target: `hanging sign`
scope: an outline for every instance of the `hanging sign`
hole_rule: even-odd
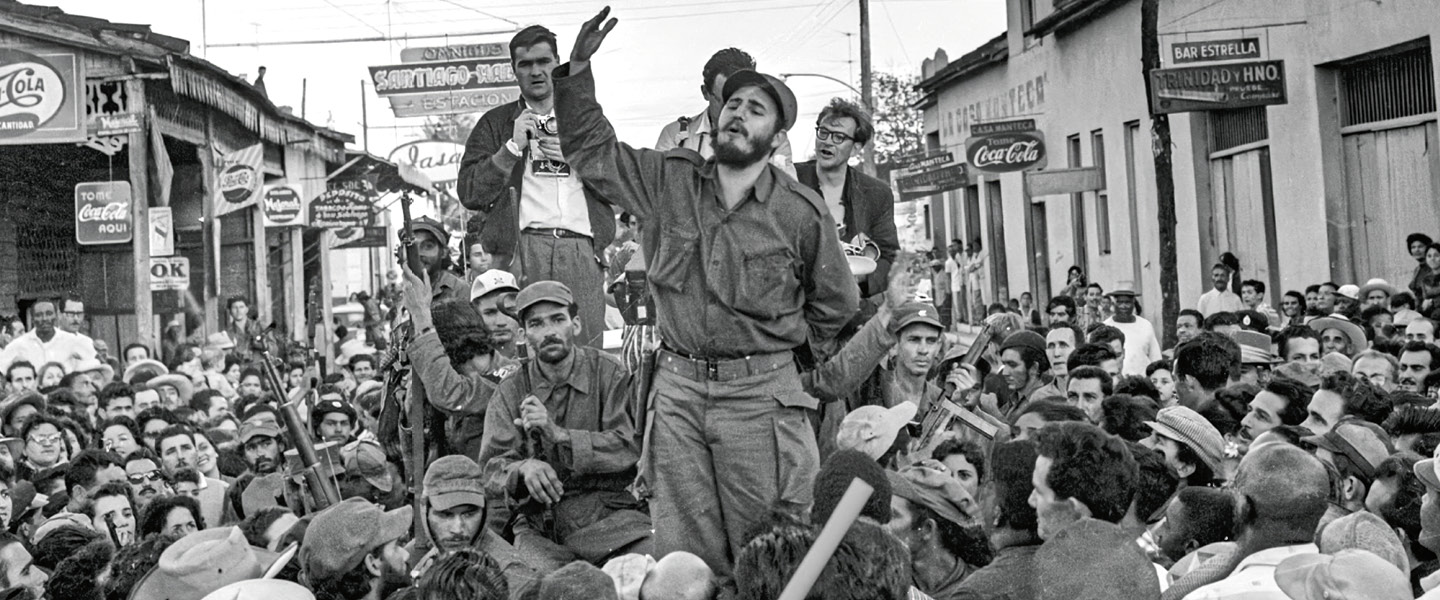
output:
[[[436,189],[453,194],[457,184],[459,167],[465,149],[463,145],[447,141],[429,140],[407,142],[398,146],[389,153],[387,159],[395,164],[413,167],[427,177]]]
[[[190,274],[188,258],[181,256],[173,256],[169,257],[150,257],[150,291],[181,290],[189,289],[190,281]]]
[[[86,141],[86,123],[82,113],[83,67],[74,52],[34,48],[26,49],[0,48],[0,145],[73,142]]]
[[[107,181],[79,183],[75,188],[76,218],[76,239],[80,245],[127,243],[132,240],[131,189],[128,182]]]
[[[1173,64],[1181,64],[1235,60],[1261,59],[1260,41],[1258,37],[1246,37],[1243,38],[1187,42],[1176,42],[1171,45],[1171,57]]]
[[[896,181],[901,201],[907,201],[958,189],[968,185],[969,181],[965,165],[956,163],[942,166],[934,169],[898,177]]]
[[[997,133],[969,138],[966,142],[966,159],[971,168],[981,172],[998,173],[1020,171],[1043,166],[1047,158],[1043,135],[1040,131],[1018,131],[1011,133]]]
[[[336,230],[331,248],[335,249],[385,247],[387,236],[387,228],[382,226],[367,226],[342,229]]]
[[[1153,94],[1151,100],[1153,113],[1162,114],[1283,104],[1287,103],[1284,65],[1282,60],[1273,60],[1162,69],[1156,69],[1150,72]]]
[[[169,256],[174,254],[174,238],[173,215],[171,207],[151,207],[147,209],[147,216],[149,223],[150,247],[150,256],[155,257]]]
[[[256,204],[263,184],[261,165],[263,158],[263,147],[259,143],[225,154],[220,158],[217,168],[214,215],[219,217]]]
[[[374,211],[371,198],[365,194],[351,189],[332,189],[325,192],[309,204],[309,223],[311,227],[334,228],[365,227],[374,224]]]
[[[280,227],[304,224],[304,204],[300,192],[290,185],[271,185],[264,188],[261,201],[264,223],[265,227]]]

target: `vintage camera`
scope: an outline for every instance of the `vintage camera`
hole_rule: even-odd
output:
[[[535,121],[537,128],[546,135],[550,136],[554,136],[558,135],[558,124],[555,116],[536,116]]]

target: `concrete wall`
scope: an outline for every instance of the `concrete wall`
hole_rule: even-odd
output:
[[[1082,166],[1094,166],[1091,132],[1103,132],[1112,247],[1109,254],[1099,253],[1095,193],[1084,194],[1089,277],[1108,288],[1134,284],[1143,294],[1144,314],[1158,325],[1159,245],[1149,121],[1140,60],[1139,0],[1125,3],[1080,28],[1041,39],[1014,34],[1021,0],[1011,0],[1010,59],[942,89],[926,116],[927,132],[938,133],[943,146],[961,156],[972,123],[1033,117],[1046,139],[1049,168],[1068,167],[1066,137],[1080,134]],[[1354,224],[1327,218],[1327,205],[1344,204],[1345,189],[1339,131],[1334,108],[1335,76],[1324,64],[1380,50],[1410,40],[1440,34],[1440,12],[1432,0],[1390,0],[1382,2],[1231,0],[1202,7],[1187,3],[1161,2],[1160,26],[1162,55],[1172,42],[1241,37],[1260,37],[1263,58],[1285,60],[1289,104],[1267,108],[1280,290],[1271,290],[1269,301],[1277,306],[1280,292],[1344,275],[1347,256],[1331,249],[1333,232]],[[1210,164],[1206,116],[1198,113],[1172,115],[1180,302],[1191,307],[1208,285],[1208,267],[1225,248],[1208,240],[1210,212]],[[1024,213],[1026,201],[1020,173],[1001,174],[1004,218],[989,214],[981,185],[985,223],[1005,227],[1008,283],[1011,297],[1027,290],[1035,257],[1027,256]],[[1066,269],[1075,262],[1070,196],[1043,196],[1048,224],[1050,283],[1053,292],[1063,286]],[[1132,132],[1134,154],[1133,175],[1127,172],[1127,128]],[[1029,90],[1034,82],[1043,82],[1043,99]],[[1402,248],[1396,247],[1396,261],[1405,260]],[[952,57],[969,49],[951,48]]]

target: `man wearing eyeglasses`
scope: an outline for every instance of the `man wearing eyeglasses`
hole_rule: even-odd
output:
[[[152,500],[157,497],[169,495],[173,493],[168,481],[159,467],[158,461],[153,452],[146,450],[141,450],[128,457],[125,467],[126,478],[132,489],[137,502],[141,511]]]
[[[873,137],[874,127],[867,112],[856,103],[834,97],[817,118],[815,160],[795,164],[797,180],[821,194],[835,222],[840,225],[841,241],[863,246],[866,239],[880,249],[876,269],[859,282],[862,298],[881,294],[888,284],[891,265],[899,250],[898,234],[894,222],[894,196],[886,183],[849,166],[849,162]]]

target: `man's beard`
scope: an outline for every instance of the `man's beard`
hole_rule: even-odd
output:
[[[537,350],[537,356],[542,361],[551,364],[555,364],[563,361],[570,355],[571,349],[569,345],[562,341],[554,338],[549,338],[544,340]]]
[[[719,141],[725,132],[722,128],[720,133],[711,138],[711,145],[717,163],[733,167],[747,167],[767,159],[772,150],[767,140],[763,141],[747,135],[745,139],[749,144],[748,150],[740,147],[739,145]]]
[[[258,458],[251,466],[252,470],[258,475],[263,475],[273,473],[277,470],[278,461],[267,458]]]

